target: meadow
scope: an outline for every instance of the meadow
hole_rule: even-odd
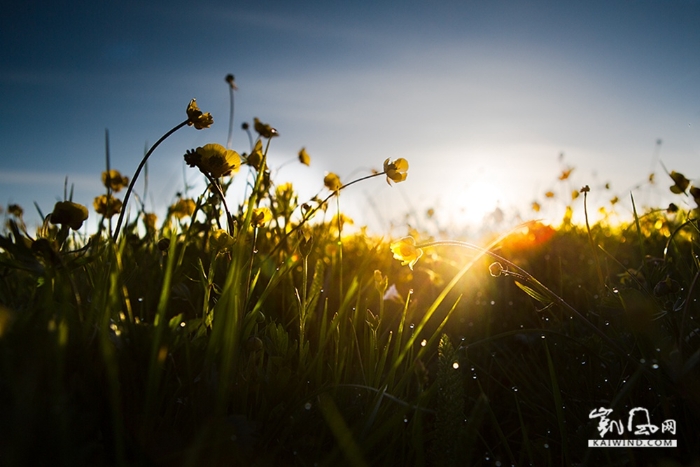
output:
[[[319,195],[301,201],[292,184],[276,184],[266,161],[279,133],[257,118],[241,127],[250,135],[250,148],[240,153],[216,143],[182,151],[185,163],[207,179],[207,189],[196,197],[175,199],[162,220],[147,210],[137,189],[140,173],[163,140],[176,131],[206,131],[214,119],[193,101],[186,107],[185,119],[153,145],[134,174],[124,175],[107,164],[93,208],[101,217],[95,232],[86,232],[87,208],[65,193],[36,232],[28,231],[21,206],[6,206],[0,254],[0,465],[194,466],[341,465],[462,466],[685,465],[700,459],[700,310],[698,306],[698,209],[700,190],[678,171],[652,183],[670,186],[679,203],[638,212],[627,222],[572,223],[570,208],[556,226],[532,220],[479,244],[411,229],[408,236],[391,240],[348,228],[339,194],[355,183],[410,183],[409,161],[386,159],[378,171],[344,183],[332,172],[319,182]],[[675,440],[678,447],[589,447],[589,440]],[[225,198],[233,177],[246,177],[245,202],[230,207]],[[560,202],[586,208],[589,189],[585,185]],[[647,418],[627,422],[634,408],[645,408]],[[301,148],[298,164],[313,163]],[[233,76],[226,78],[233,99]]]

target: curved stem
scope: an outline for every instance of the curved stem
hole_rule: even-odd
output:
[[[148,151],[141,161],[129,185],[125,195],[120,216],[113,234],[113,240],[116,241],[120,232],[120,228],[124,218],[129,198],[138,177],[145,164],[152,153],[160,144],[172,134],[184,126],[190,121],[187,119],[163,135]]]

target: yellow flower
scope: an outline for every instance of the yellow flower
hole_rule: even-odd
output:
[[[219,251],[227,249],[232,247],[235,242],[234,238],[230,236],[228,232],[222,229],[217,229],[212,233],[210,241],[210,245],[215,251]]]
[[[330,171],[324,178],[324,184],[329,190],[334,191],[338,191],[342,185],[338,176]]]
[[[257,133],[262,137],[268,138],[268,139],[279,135],[278,131],[274,128],[273,128],[268,124],[262,123],[256,116],[254,119],[254,128]]]
[[[97,213],[109,218],[121,212],[122,205],[122,201],[110,195],[108,196],[104,194],[95,198],[93,202],[93,207]]]
[[[380,270],[374,270],[374,281],[375,289],[382,295],[384,294],[388,286],[388,277],[383,275]]]
[[[212,143],[187,152],[184,157],[187,164],[192,167],[198,167],[203,173],[208,174],[215,178],[230,174],[239,170],[241,163],[241,159],[238,153],[215,143]]]
[[[560,182],[569,178],[571,174],[574,169],[572,168],[568,168],[564,170],[563,170],[559,177]]]
[[[50,222],[54,224],[68,225],[72,230],[79,230],[83,223],[88,217],[88,211],[85,206],[69,201],[56,202],[53,212],[50,215]]]
[[[251,221],[254,227],[261,227],[272,219],[272,214],[269,208],[265,207],[257,208],[253,209]]]
[[[169,208],[169,213],[179,219],[190,216],[193,214],[196,207],[194,200],[187,198],[185,199],[181,198],[174,204]]]
[[[256,170],[260,170],[260,168],[263,158],[262,143],[259,139],[255,145],[250,155],[247,156],[246,161],[247,165],[254,167]]]
[[[675,184],[670,187],[670,189],[673,193],[678,194],[685,193],[688,187],[690,182],[683,174],[673,171],[671,171],[670,176],[673,180]]]
[[[414,265],[422,255],[423,251],[419,248],[416,247],[414,238],[409,236],[410,237],[405,237],[389,245],[395,259],[402,261],[401,265],[409,265],[409,267],[412,271]]]
[[[304,146],[299,152],[298,155],[299,161],[303,164],[307,166],[310,166],[310,157],[307,152]]]
[[[308,257],[312,249],[313,243],[313,236],[310,230],[304,229],[300,229],[297,234],[299,238],[299,249],[304,257]]]
[[[188,119],[187,124],[194,127],[199,130],[210,127],[213,123],[213,118],[210,113],[203,113],[198,107],[196,103],[196,99],[192,99],[188,105],[186,112],[187,112]]]
[[[114,192],[119,192],[123,188],[128,187],[129,181],[127,177],[122,176],[120,172],[112,168],[111,170],[103,172],[101,176],[103,185],[107,188],[111,189]]]
[[[147,231],[151,233],[155,232],[156,229],[157,217],[154,213],[144,213],[143,221]]]
[[[330,230],[337,231],[339,224],[341,229],[343,228],[346,223],[350,225],[354,225],[354,220],[342,213],[334,215],[329,224]]]
[[[390,159],[386,159],[383,164],[384,168],[384,172],[387,176],[387,182],[390,186],[392,181],[397,183],[406,180],[407,176],[407,172],[409,165],[406,159],[400,158],[394,161],[390,161]]]

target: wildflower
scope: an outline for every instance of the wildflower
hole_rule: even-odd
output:
[[[299,247],[298,245],[300,251],[304,257],[308,257],[312,249],[313,243],[313,237],[310,231],[306,229],[302,229],[298,231],[299,241]]]
[[[261,227],[272,219],[272,214],[269,208],[265,207],[257,208],[253,209],[252,217],[251,218],[251,222],[254,227]]]
[[[250,155],[246,156],[246,164],[253,167],[257,170],[260,170],[261,165],[263,158],[262,143],[259,139],[255,145]]]
[[[72,230],[79,230],[83,223],[88,217],[88,211],[85,206],[69,201],[56,202],[54,209],[49,218],[50,222],[54,224],[68,225]]]
[[[229,74],[225,76],[225,81],[230,85],[231,89],[236,90],[238,89],[235,83],[235,78],[233,74]]]
[[[339,225],[341,229],[346,225],[344,224],[354,225],[354,220],[348,216],[342,213],[339,213],[334,216],[330,222],[329,226],[331,230],[337,230]]]
[[[256,116],[254,119],[254,128],[257,133],[262,137],[268,138],[268,139],[279,135],[278,131],[274,128],[273,128],[268,124],[262,123]]]
[[[377,291],[382,295],[386,292],[388,285],[388,277],[383,275],[380,270],[374,270],[374,284]]]
[[[299,150],[298,156],[300,163],[301,163],[307,166],[310,166],[310,157],[307,152],[304,146],[300,151]]]
[[[20,205],[16,204],[12,204],[8,205],[8,211],[9,213],[17,218],[21,218],[23,215],[23,209]]]
[[[122,201],[116,198],[111,195],[107,195],[103,194],[95,198],[93,202],[93,206],[96,212],[108,218],[110,218],[121,211],[122,207]]]
[[[560,181],[563,181],[569,178],[571,174],[574,169],[572,168],[568,168],[564,170],[563,170],[559,177],[558,177]]]
[[[423,253],[421,249],[416,247],[414,238],[409,236],[403,238],[398,241],[391,244],[390,248],[395,259],[402,261],[401,265],[408,265],[411,270]]]
[[[188,105],[186,110],[188,118],[187,124],[194,127],[199,130],[210,127],[213,123],[213,118],[210,113],[203,113],[198,107],[196,103],[196,99],[192,99]]]
[[[683,174],[673,171],[668,175],[674,180],[674,185],[671,186],[670,189],[673,193],[678,194],[685,193],[688,187],[690,182]]]
[[[387,176],[387,182],[390,186],[392,181],[396,183],[406,180],[407,176],[407,172],[409,165],[406,159],[400,158],[394,161],[390,161],[390,159],[386,159],[383,164],[384,172]]]
[[[226,231],[222,229],[216,229],[212,234],[210,240],[210,245],[212,249],[218,252],[232,247],[235,241],[233,237]]]
[[[489,270],[490,274],[494,277],[498,277],[501,276],[504,270],[503,266],[498,262],[494,262],[489,266]]]
[[[689,191],[690,195],[694,198],[694,200],[699,207],[700,205],[700,188],[698,187],[692,186]]]
[[[190,216],[193,214],[196,207],[194,200],[187,198],[181,198],[174,204],[169,208],[169,213],[179,219]]]
[[[101,177],[103,185],[114,192],[119,192],[123,188],[127,187],[129,183],[128,177],[122,176],[120,172],[112,168],[111,170],[103,172],[102,173]]]
[[[154,213],[144,213],[144,217],[143,219],[146,230],[150,233],[155,232],[156,227],[157,217]]]
[[[329,172],[324,178],[324,184],[329,190],[334,191],[338,191],[342,186],[339,177],[335,173]]]
[[[198,167],[203,173],[208,174],[214,178],[218,178],[222,176],[231,174],[233,172],[237,172],[241,164],[241,159],[238,153],[215,143],[212,143],[187,152],[184,157],[187,164],[192,167]]]

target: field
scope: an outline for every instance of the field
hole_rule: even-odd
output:
[[[684,465],[700,459],[700,318],[697,208],[700,192],[678,171],[654,183],[671,185],[679,204],[638,213],[627,223],[600,222],[574,225],[569,213],[554,227],[533,221],[477,245],[413,230],[410,237],[383,240],[358,229],[348,233],[339,194],[353,196],[349,186],[377,177],[381,183],[410,183],[408,160],[385,160],[382,170],[343,184],[334,173],[319,182],[319,196],[300,201],[292,184],[276,185],[265,162],[278,132],[257,119],[243,128],[252,136],[248,155],[214,144],[183,152],[186,163],[207,178],[209,188],[197,198],[176,198],[163,220],[146,210],[136,190],[139,174],[160,141],[153,146],[136,172],[128,178],[108,166],[103,175],[104,191],[93,204],[102,217],[95,233],[82,228],[88,210],[65,195],[35,233],[25,227],[21,206],[7,206],[0,255],[0,465],[154,465],[158,466],[241,465],[461,465]],[[205,131],[212,119],[192,102],[187,107],[187,119],[163,137],[186,126]],[[229,207],[224,201],[232,176],[249,179],[244,203]],[[589,447],[589,441],[625,440],[628,447]],[[585,206],[588,191],[585,186],[566,202]],[[678,447],[637,447],[641,442],[673,440]],[[309,154],[301,150],[298,163],[310,164]]]

